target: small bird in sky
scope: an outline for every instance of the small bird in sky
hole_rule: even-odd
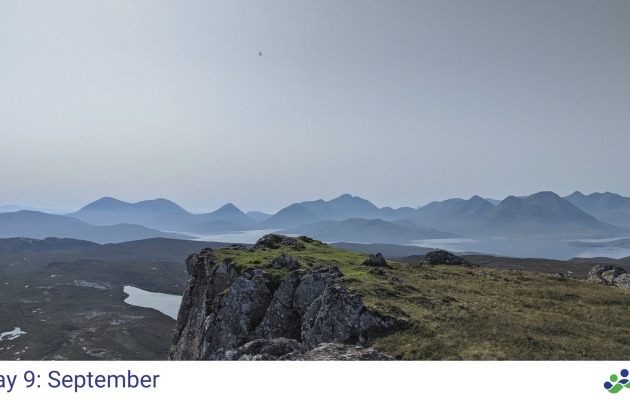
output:
[[[262,57],[262,51],[261,51],[258,53],[260,57],[261,55]]]

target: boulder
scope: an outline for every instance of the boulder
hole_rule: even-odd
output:
[[[375,255],[370,255],[362,264],[362,265],[369,266],[385,266],[387,265],[386,261],[380,252]]]
[[[629,290],[630,288],[630,274],[628,273],[624,273],[620,275],[615,279],[615,285],[621,288],[622,289]]]
[[[605,280],[610,284],[614,284],[617,277],[627,272],[622,268],[618,267],[612,267],[614,268],[605,271],[601,273],[601,278]]]
[[[622,268],[610,265],[596,265],[588,271],[588,280],[590,280],[609,285],[614,285],[626,290],[630,289],[630,275]]]
[[[558,278],[565,278],[565,275],[561,273],[555,273],[551,275]]]
[[[278,256],[280,257],[275,258],[270,261],[270,265],[274,267],[286,269],[290,270],[294,270],[299,269],[301,265],[298,260],[288,257],[284,255]]]
[[[302,243],[298,242],[296,239],[290,238],[280,235],[272,234],[268,234],[263,236],[256,242],[252,248],[252,250],[267,249],[277,249],[282,246],[286,246],[290,247],[295,250],[299,250],[305,247]]]
[[[467,260],[451,253],[443,250],[437,251],[426,253],[426,254],[423,260],[423,264],[434,265],[459,265],[472,266],[472,264]]]
[[[315,240],[311,238],[306,236],[300,236],[297,238],[306,243],[313,243],[314,241]]]
[[[226,247],[222,247],[218,249],[220,250],[245,250],[248,248],[244,245],[240,244],[232,244],[232,245]]]
[[[612,270],[617,267],[610,265],[597,265],[590,269],[587,275],[587,279],[606,284],[610,284],[613,283],[607,280],[603,278],[602,274],[607,271]]]

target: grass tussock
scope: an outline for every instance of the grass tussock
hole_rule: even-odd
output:
[[[371,338],[367,345],[401,360],[620,360],[630,358],[630,291],[583,280],[555,278],[549,275],[516,271],[503,271],[473,267],[449,266],[427,266],[416,264],[389,263],[388,274],[403,278],[403,285],[370,272],[369,268],[360,265],[367,255],[334,248],[318,242],[303,242],[306,247],[302,250],[294,250],[288,247],[273,250],[245,251],[219,250],[214,252],[217,259],[232,258],[237,264],[248,267],[265,265],[272,259],[282,254],[298,259],[304,267],[326,265],[337,266],[345,274],[340,283],[361,294],[366,305],[381,312],[407,321],[406,328],[382,337]],[[287,271],[269,268],[265,270],[276,284],[288,275]],[[481,271],[491,276],[482,276]],[[261,261],[254,265],[253,260]]]

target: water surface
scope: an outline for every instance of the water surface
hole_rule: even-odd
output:
[[[154,292],[149,292],[130,286],[124,286],[124,292],[130,295],[124,301],[125,303],[136,306],[154,309],[176,320],[182,298],[182,296],[172,295]]]
[[[227,243],[231,243],[254,244],[261,237],[267,234],[278,231],[280,229],[268,229],[264,230],[253,230],[247,231],[229,232],[209,234],[200,234],[192,232],[173,232],[176,233],[195,236],[195,241],[222,242]]]
[[[0,341],[4,340],[5,336],[8,340],[12,340],[18,337],[23,334],[24,334],[28,333],[23,331],[18,327],[14,327],[14,330],[1,333],[0,334]]]
[[[438,248],[453,252],[473,252],[520,258],[542,258],[560,260],[568,260],[575,257],[585,258],[600,257],[607,257],[617,259],[630,256],[630,249],[614,247],[586,248],[569,245],[567,240],[531,239],[457,239],[428,239],[412,241],[413,245],[424,247]],[[614,238],[601,241],[616,240]],[[586,240],[570,240],[574,241],[588,241]],[[591,242],[595,240],[587,240]]]

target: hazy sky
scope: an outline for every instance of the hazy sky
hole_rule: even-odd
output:
[[[131,202],[163,196],[191,210],[212,210],[229,201],[244,210],[274,211],[291,203],[349,193],[369,199],[378,206],[414,206],[448,198],[478,195],[495,198],[552,190],[561,195],[609,191],[630,197],[630,1],[297,1],[8,1],[0,2],[0,203],[72,209],[107,195]]]

